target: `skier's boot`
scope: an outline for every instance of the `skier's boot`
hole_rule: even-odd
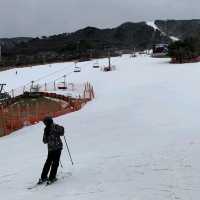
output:
[[[57,182],[57,178],[52,178],[54,179],[50,179],[47,181],[47,185],[49,185],[55,182],[56,180]]]
[[[48,178],[42,178],[44,179],[40,178],[37,184],[39,185],[44,183],[44,182],[48,181]]]

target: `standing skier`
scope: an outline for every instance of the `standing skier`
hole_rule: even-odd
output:
[[[46,126],[44,130],[43,141],[44,144],[47,144],[48,148],[48,155],[42,171],[41,177],[38,182],[38,184],[42,184],[42,183],[47,181],[47,184],[49,184],[57,180],[56,177],[57,171],[59,164],[61,153],[63,146],[62,141],[60,137],[64,135],[64,127],[60,126],[61,125],[54,124],[53,119],[50,117],[45,117],[43,121],[43,122],[45,125]],[[49,170],[50,171],[49,178],[48,176]]]

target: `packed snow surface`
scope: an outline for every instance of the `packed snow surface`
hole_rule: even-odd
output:
[[[65,147],[63,151],[61,159],[63,168],[59,167],[58,180],[55,184],[48,186],[40,186],[30,190],[26,189],[35,184],[40,176],[47,152],[47,148],[42,142],[44,125],[41,123],[21,129],[10,135],[0,139],[0,189],[1,199],[10,200],[102,200],[168,200],[173,199],[190,200],[199,200],[200,192],[200,163],[199,159],[200,145],[200,125],[199,121],[200,105],[200,94],[199,90],[200,80],[200,64],[169,64],[169,59],[152,58],[143,56],[131,59],[129,55],[124,55],[123,57],[111,58],[112,64],[116,66],[116,71],[110,72],[104,72],[93,68],[93,61],[78,63],[81,68],[81,73],[71,73],[68,77],[68,81],[79,82],[90,81],[94,88],[96,96],[94,100],[88,103],[82,110],[55,118],[55,122],[64,125],[66,132],[66,136],[75,165],[72,167]],[[58,76],[73,70],[74,63],[63,63],[44,66],[17,69],[17,76],[14,69],[0,73],[0,80],[7,83],[9,89],[20,86],[31,81],[63,68]],[[98,64],[104,65],[108,63],[107,59],[101,59]],[[52,76],[45,79],[53,79],[56,75]]]

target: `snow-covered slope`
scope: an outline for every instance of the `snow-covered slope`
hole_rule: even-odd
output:
[[[199,157],[200,145],[199,131],[200,127],[199,119],[200,107],[199,79],[200,71],[199,64],[170,65],[167,59],[158,59],[147,57],[131,58],[127,55],[120,58],[112,58],[112,62],[118,70],[105,73],[91,67],[93,62],[81,63],[82,73],[73,73],[68,77],[69,81],[81,82],[88,80],[93,84],[96,94],[96,98],[85,106],[82,110],[56,118],[55,121],[65,126],[67,138],[75,165],[72,167],[68,158],[66,147],[63,151],[61,160],[64,168],[60,168],[57,176],[61,178],[54,184],[48,187],[43,186],[27,191],[28,187],[36,182],[40,175],[47,151],[41,140],[44,126],[40,123],[20,130],[9,136],[0,139],[0,193],[2,199],[11,200],[33,200],[37,199],[46,200],[56,199],[61,200],[100,200],[104,199],[115,200],[128,200],[132,199],[143,200],[167,200],[171,199],[198,200],[200,193],[199,187],[200,183],[199,173],[200,167]],[[65,66],[70,68],[72,63],[55,64],[56,68],[50,67],[35,67],[31,69],[18,69],[19,78],[11,71],[1,72],[0,77],[4,79],[10,87],[18,83],[22,84],[32,79],[38,78],[45,74],[45,70],[49,72]],[[108,61],[103,59],[98,62],[105,65]]]
[[[165,32],[161,31],[157,25],[156,26],[155,21],[149,21],[145,23],[147,24],[147,25],[152,27],[153,28],[155,29],[153,30],[159,30],[163,35],[167,35]],[[177,41],[180,39],[174,36],[169,36],[172,41]]]
[[[153,28],[155,29],[153,30],[160,30],[157,26],[154,21],[150,21],[146,22],[147,25],[152,27]]]

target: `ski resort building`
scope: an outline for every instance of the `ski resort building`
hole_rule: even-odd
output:
[[[153,50],[152,57],[165,57],[168,53],[168,44],[164,44],[160,43],[162,44],[157,44],[153,46]]]

